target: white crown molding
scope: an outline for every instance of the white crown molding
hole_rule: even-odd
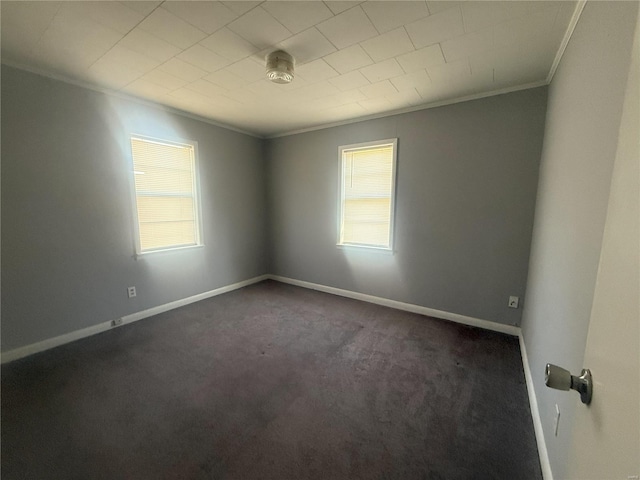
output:
[[[249,285],[260,282],[267,279],[268,275],[261,275],[250,279],[205,292],[121,317],[121,322],[117,325],[112,325],[112,320],[104,322],[58,336],[1,353],[1,361],[2,364],[12,361],[59,346],[106,331],[113,328],[117,328],[123,325],[131,323],[174,309],[196,302],[242,288]]]
[[[490,97],[501,95],[518,91],[540,87],[549,84],[546,80],[485,92],[450,99],[426,104],[419,105],[377,114],[324,124],[316,126],[265,136],[266,139],[270,139],[288,136],[336,127],[371,120],[424,110]]]
[[[243,134],[262,139],[270,139],[283,137],[341,126],[365,121],[372,120],[469,101],[500,95],[547,85],[551,83],[583,10],[588,0],[578,0],[570,21],[546,79],[541,81],[474,94],[405,108],[391,111],[308,127],[274,134],[262,135],[175,108],[118,91],[95,85],[85,81],[75,79],[22,64],[3,59],[2,64],[76,86],[138,103],[147,106]]]
[[[425,104],[414,106],[382,113],[314,126],[306,128],[268,135],[262,135],[244,130],[227,124],[222,123],[194,114],[168,106],[121,92],[102,87],[83,81],[67,77],[22,64],[17,63],[3,59],[1,63],[10,67],[26,71],[41,76],[72,85],[137,103],[145,106],[181,116],[260,139],[270,139],[288,136],[345,125],[392,116],[480,99],[538,87],[547,85],[548,81],[540,81],[461,97]]]
[[[137,103],[145,106],[181,116],[253,137],[263,139],[264,137],[255,133],[250,132],[228,124],[223,123],[182,110],[119,91],[95,85],[85,81],[74,79],[58,74],[46,71],[30,66],[18,63],[8,60],[2,59],[1,63],[4,65],[68,84],[118,98]]]
[[[577,3],[564,36],[555,57],[546,80],[546,84],[550,84],[553,78],[562,58],[572,36],[584,8],[588,0],[579,0]]]

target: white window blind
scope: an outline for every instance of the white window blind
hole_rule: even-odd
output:
[[[198,206],[195,152],[194,144],[182,144],[133,136],[131,140],[135,189],[135,198],[139,244],[138,253],[197,245],[201,244]]]
[[[341,147],[341,183],[339,244],[346,245],[366,246],[387,249],[392,249],[392,234],[393,216],[396,139],[369,144]]]

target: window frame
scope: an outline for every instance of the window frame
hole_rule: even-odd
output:
[[[338,151],[339,181],[337,227],[337,247],[347,249],[368,250],[381,253],[395,253],[395,217],[396,187],[397,159],[398,138],[393,138],[339,146]],[[342,242],[342,231],[344,208],[344,183],[345,179],[344,172],[344,151],[362,150],[374,147],[388,146],[386,145],[392,145],[392,164],[391,187],[389,232],[389,246],[381,246],[368,244],[346,243]]]
[[[156,254],[204,247],[201,195],[200,181],[198,141],[178,138],[172,139],[155,137],[131,132],[128,136],[128,143],[130,159],[130,186],[132,209],[133,238],[135,251],[134,258]],[[196,243],[185,245],[177,245],[160,247],[146,250],[142,250],[141,244],[139,219],[137,201],[138,198],[135,183],[135,168],[132,142],[134,139],[163,145],[183,147],[189,147],[193,149],[193,180],[194,202],[194,219],[196,226]]]

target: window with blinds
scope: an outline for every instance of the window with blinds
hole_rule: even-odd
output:
[[[396,155],[397,139],[340,147],[341,167],[341,177],[338,245],[363,246],[391,250],[392,246]]]
[[[192,246],[201,245],[201,233],[199,214],[195,144],[179,143],[136,136],[132,136],[131,141],[135,194],[135,205],[137,220],[138,239],[137,252],[141,253]]]

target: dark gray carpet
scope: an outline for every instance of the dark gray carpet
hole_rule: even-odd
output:
[[[266,281],[2,366],[2,479],[525,479],[541,479],[540,469],[517,338],[274,282]]]

